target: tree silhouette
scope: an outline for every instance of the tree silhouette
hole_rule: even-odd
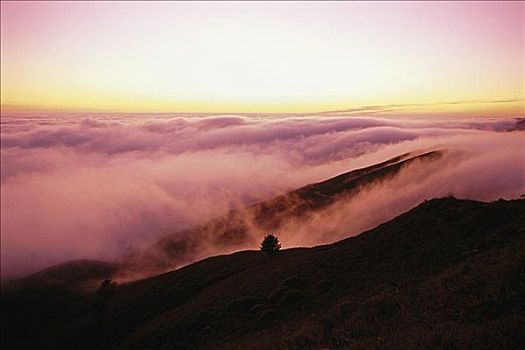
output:
[[[116,282],[109,279],[105,279],[101,284],[96,292],[97,294],[105,297],[111,295],[114,291],[117,285],[117,283]]]
[[[267,234],[269,235],[266,235],[261,243],[260,248],[260,250],[268,253],[272,253],[277,251],[281,248],[281,244],[279,242],[278,238],[272,234]]]

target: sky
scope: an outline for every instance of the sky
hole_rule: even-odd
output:
[[[2,113],[32,111],[49,112],[188,112],[303,113],[341,110],[345,113],[409,115],[459,115],[508,117],[524,115],[524,52],[525,4],[520,2],[168,2],[1,2],[1,95]]]

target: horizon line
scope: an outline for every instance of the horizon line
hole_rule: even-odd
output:
[[[450,106],[470,105],[475,104],[490,104],[488,105],[511,103],[522,103],[521,108],[521,115],[525,114],[525,97],[511,97],[513,98],[487,99],[470,99],[450,100],[424,103],[420,102],[415,102],[380,104],[367,104],[354,107],[326,109],[314,111],[299,111],[295,112],[285,111],[244,111],[240,110],[208,111],[167,110],[163,111],[147,110],[125,110],[108,108],[106,109],[82,109],[63,107],[58,106],[54,107],[34,107],[27,105],[0,104],[0,114],[48,113],[60,114],[65,113],[90,113],[97,114],[101,113],[122,114],[170,114],[174,113],[183,114],[203,114],[207,115],[222,114],[229,114],[252,115],[260,114],[269,115],[299,115],[304,116],[313,115],[346,115],[350,116],[356,114],[367,115],[381,113],[399,113],[411,108]],[[438,114],[441,112],[436,110],[420,113]],[[461,113],[466,111],[455,111]]]

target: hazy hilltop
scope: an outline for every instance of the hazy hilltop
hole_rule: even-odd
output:
[[[36,285],[2,293],[2,346],[6,349],[36,348],[79,349],[294,349],[343,348],[361,349],[378,348],[408,349],[413,348],[507,348],[519,348],[525,341],[525,200],[499,201],[490,203],[445,198],[428,201],[389,222],[358,236],[329,245],[306,249],[290,249],[271,254],[255,251],[244,251],[229,255],[212,257],[178,270],[151,278],[117,286],[111,294],[104,296],[62,288],[50,293]]]
[[[78,260],[67,262],[48,268],[16,281],[13,285],[45,284],[52,288],[61,286],[79,288],[91,287],[100,280],[106,278],[115,278],[127,280],[147,277],[180,267],[215,254],[210,254],[210,245],[216,251],[229,252],[246,249],[245,247],[257,247],[263,236],[270,231],[276,231],[283,235],[283,227],[294,229],[292,235],[296,234],[303,224],[310,221],[314,217],[321,218],[314,230],[322,232],[325,228],[322,224],[328,220],[337,212],[348,210],[344,205],[363,192],[394,179],[401,171],[410,167],[429,172],[429,165],[434,165],[443,158],[446,150],[432,150],[434,151],[405,153],[376,164],[346,172],[317,183],[310,184],[248,207],[235,210],[184,231],[177,231],[147,245],[145,250],[128,252],[118,263],[92,260]],[[336,230],[343,234],[348,228],[343,225]],[[313,236],[318,233],[307,227],[307,234]],[[329,238],[333,242],[337,239]],[[291,237],[280,237],[286,239]]]
[[[235,210],[191,229],[174,233],[163,238],[144,251],[137,254],[132,254],[124,261],[128,269],[160,271],[190,263],[206,256],[207,247],[211,246],[227,251],[242,249],[248,245],[256,246],[265,233],[272,231],[278,231],[287,226],[297,229],[317,214],[323,218],[332,215],[334,210],[346,210],[342,208],[331,209],[331,205],[348,202],[362,191],[393,178],[403,169],[412,166],[423,169],[430,164],[441,159],[445,151],[440,149],[435,151],[406,153],[377,164],[347,172],[320,182],[307,185],[264,202],[258,203],[249,207]],[[342,227],[338,230],[343,231],[348,228]],[[308,234],[315,235],[311,230]]]

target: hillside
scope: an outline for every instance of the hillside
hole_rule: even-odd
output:
[[[51,296],[35,286],[2,292],[2,348],[7,349],[57,348],[63,349],[254,349],[386,348],[390,349],[519,348],[525,341],[525,200],[503,201],[488,203],[446,198],[428,201],[389,222],[358,236],[329,245],[306,249],[289,249],[270,255],[256,251],[244,251],[229,255],[212,257],[169,273],[119,286],[110,295],[102,296],[92,292],[57,291]]]
[[[409,165],[418,162],[425,163],[435,161],[441,158],[444,151],[436,150],[423,153],[408,153],[397,156],[386,161],[363,168],[350,171],[318,183],[307,185],[264,202],[258,203],[249,207],[231,211],[225,215],[211,220],[201,225],[182,232],[177,232],[161,239],[144,252],[130,256],[126,261],[126,265],[138,265],[139,270],[148,268],[154,271],[180,266],[203,258],[202,253],[208,245],[222,248],[225,252],[243,248],[248,242],[257,247],[258,241],[269,231],[277,231],[287,223],[307,217],[314,212],[324,209],[338,201],[349,200],[363,189],[367,187],[394,177],[400,170]]]
[[[81,289],[91,289],[99,284],[101,280],[111,277],[118,272],[121,267],[119,264],[102,261],[92,260],[73,260],[54,266],[45,269],[23,278],[9,282],[5,288],[29,288],[35,286],[40,287],[45,286],[49,289],[58,289],[67,288],[76,290]]]

